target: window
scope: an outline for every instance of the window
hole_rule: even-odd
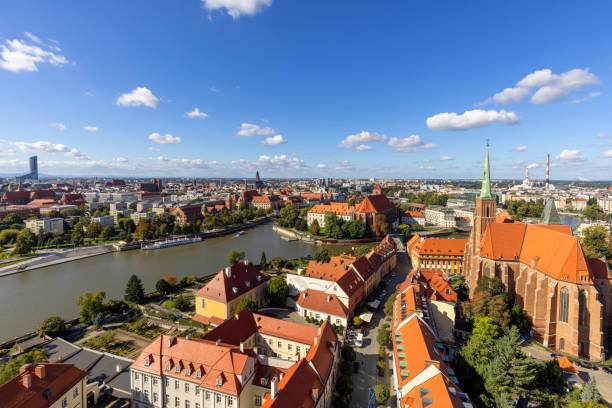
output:
[[[61,404],[62,408],[66,408],[68,405],[68,401],[66,397],[64,397]]]
[[[79,395],[79,389],[78,387],[73,389],[73,399],[77,398]]]
[[[559,346],[560,350],[564,350],[565,343],[565,339],[563,338],[560,339],[560,344]]]
[[[271,339],[269,339],[269,344],[272,345],[273,345],[273,340]]]
[[[156,403],[158,402],[158,395],[155,391],[153,394],[153,402]]]
[[[143,375],[143,379],[144,383],[148,383],[148,377],[147,375]]]
[[[292,349],[292,345],[290,344],[288,344],[288,350],[291,351]]]
[[[201,378],[201,371],[197,370],[199,371],[196,371],[196,378],[199,379]]]
[[[195,408],[201,408],[200,403],[196,402],[195,404]]]
[[[185,371],[185,375],[188,376],[192,375],[191,374],[191,369],[187,368]]]
[[[185,383],[185,392],[188,393],[189,391],[189,384],[187,383]]]
[[[168,362],[165,367],[166,371],[170,371],[171,367],[171,364]]]
[[[179,389],[179,382],[180,381],[176,380],[174,382],[174,389],[177,390]]]
[[[148,390],[144,390],[145,401],[149,401],[149,392]]]
[[[340,325],[341,324],[341,320],[340,319],[336,319],[336,325]]]
[[[181,369],[179,365],[178,364],[175,368],[175,373],[178,373],[176,374],[180,373]]]
[[[255,395],[255,406],[257,407],[261,406],[262,402],[261,396],[259,395]]]
[[[134,379],[137,380],[139,380],[140,375],[137,373],[134,374]]]
[[[587,298],[587,294],[585,290],[580,290],[579,295],[579,326],[586,326],[588,321],[587,310],[586,306]]]
[[[185,408],[190,408],[190,402],[189,400],[185,400]]]
[[[560,296],[560,307],[559,320],[562,322],[567,323],[568,321],[569,295],[568,289],[564,287],[564,288],[561,289]]]
[[[281,348],[282,346],[282,342],[278,341],[277,344],[278,348]]]
[[[180,399],[179,397],[175,397],[175,407],[180,407]]]
[[[169,380],[170,379],[166,378],[165,377],[164,382],[165,387],[168,387],[169,385]]]
[[[232,407],[233,405],[233,398],[231,397],[227,397],[227,405],[228,407]]]
[[[153,381],[153,385],[157,385],[158,384],[158,380],[155,376],[152,381]]]
[[[208,391],[206,391],[205,398],[206,400],[210,400],[210,392]]]
[[[300,346],[296,346],[296,351],[299,355],[300,351]]]
[[[485,264],[484,267],[484,276],[489,277],[490,271],[489,265],[487,264]]]
[[[222,402],[222,398],[220,394],[217,394],[216,397],[216,403],[220,403]]]
[[[206,303],[205,299],[201,299],[201,306],[202,308],[206,308]]]
[[[319,320],[320,319],[320,315],[318,312],[316,315],[316,319]]]

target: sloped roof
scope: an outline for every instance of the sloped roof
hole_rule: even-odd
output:
[[[250,263],[240,262],[239,263],[221,270],[207,285],[199,290],[195,295],[215,300],[226,302],[230,301],[236,298],[269,280],[269,276],[263,274]],[[228,277],[227,271],[229,267],[230,272]]]
[[[298,296],[297,304],[306,309],[319,311],[324,313],[347,318],[348,311],[342,302],[338,299],[336,295],[330,294],[326,294],[325,292],[311,289],[307,289]]]
[[[390,209],[396,208],[394,204],[389,201],[385,195],[379,194],[381,195],[370,195],[365,198],[362,202],[356,205],[355,212],[360,213],[378,213],[383,212]]]
[[[591,271],[593,275],[596,279],[612,279],[607,263],[604,258],[587,258],[588,263]]]
[[[372,266],[368,260],[365,256],[361,256],[352,263],[352,266],[365,282],[373,275],[375,271]]]
[[[421,242],[414,245],[413,247],[419,255],[446,255],[463,256],[465,251],[465,246],[468,241],[467,239],[451,238],[427,238]]]
[[[331,202],[328,204],[318,204],[313,206],[308,212],[311,213],[321,213],[325,214],[329,212],[333,213],[337,215],[349,215],[354,212],[355,208],[354,206],[349,206],[348,203]]]
[[[481,256],[490,259],[511,261],[519,258],[526,228],[526,224],[520,223],[493,223],[488,225],[481,241]]]

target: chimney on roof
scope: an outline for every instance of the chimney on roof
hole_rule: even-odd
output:
[[[284,373],[281,372],[280,375],[279,379],[282,380],[283,376],[284,378]]]
[[[219,337],[216,341],[216,346],[219,346],[221,344],[221,340]]]
[[[116,372],[119,373],[122,371],[122,366],[120,364],[116,364],[115,369]]]
[[[43,379],[44,379],[46,375],[45,370],[45,366],[41,364],[35,366],[35,373],[38,378]]]
[[[19,372],[20,374],[25,372],[30,366],[30,364],[25,364],[20,367]]]
[[[242,353],[246,352],[244,350],[244,342],[240,342],[240,349],[241,353]]]
[[[225,270],[225,275],[229,278],[231,275],[231,267],[226,267]]]
[[[172,336],[168,338],[168,348],[171,348],[175,341],[175,337]]]
[[[312,391],[312,396],[314,402],[315,400],[315,403],[318,399],[318,394],[319,390],[317,388],[313,388]]]
[[[331,300],[331,295],[328,295],[327,298],[327,302],[330,302]]]
[[[318,335],[321,335],[322,330],[321,326],[319,326],[318,331]]]
[[[22,382],[24,387],[29,390],[32,386],[32,381],[31,374],[29,373],[27,373],[23,375]]]
[[[277,377],[274,377],[271,381],[271,392],[270,390],[271,400],[272,400],[276,397],[277,393],[277,384],[278,382]]]
[[[235,316],[236,320],[239,320],[239,314],[238,312]]]

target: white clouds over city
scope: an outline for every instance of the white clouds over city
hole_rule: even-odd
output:
[[[182,141],[180,137],[176,137],[171,134],[167,134],[163,135],[159,133],[153,133],[148,136],[149,140],[150,140],[158,144],[177,144],[181,142]]]
[[[559,161],[563,162],[567,164],[579,164],[583,163],[587,161],[586,157],[582,154],[581,150],[574,150],[564,149],[560,154],[555,157]]]
[[[378,142],[385,142],[388,137],[384,134],[379,133],[375,132],[363,131],[356,134],[352,134],[343,139],[337,147],[340,148],[354,148],[357,150],[374,150],[374,148],[365,143]]]
[[[83,129],[88,132],[96,132],[100,129],[99,128],[95,126],[87,125],[88,126],[84,126]]]
[[[523,152],[527,151],[527,146],[523,145],[522,145],[515,147],[513,150],[513,151],[518,152]]]
[[[477,109],[477,110],[466,111],[462,114],[452,113],[440,113],[428,118],[426,122],[428,127],[433,130],[465,130],[474,128],[478,128],[490,125],[496,122],[510,125],[518,123],[519,119],[515,112],[507,111],[503,110],[499,111],[491,110],[486,111]]]
[[[244,137],[250,137],[268,135],[272,135],[277,132],[275,130],[269,127],[260,127],[259,125],[247,123],[242,123],[236,135]]]
[[[235,20],[243,15],[252,16],[260,12],[264,8],[272,5],[272,0],[202,0],[204,8],[210,11],[218,11],[216,10],[224,11]]]
[[[61,51],[58,46],[45,44],[40,38],[26,31],[25,35],[29,40],[12,39],[14,40],[6,40],[4,44],[0,45],[0,68],[9,71],[15,72],[26,71],[33,72],[38,71],[39,65],[47,63],[54,66],[61,66],[69,63],[68,58],[56,52]]]
[[[159,102],[159,98],[154,95],[151,90],[145,87],[138,87],[128,93],[124,93],[118,97],[115,103],[120,106],[129,107],[133,107],[144,106],[152,108],[156,108]]]
[[[264,140],[260,142],[263,145],[275,145],[286,144],[287,142],[281,134],[265,138]]]
[[[80,151],[75,148],[71,148],[63,144],[58,144],[47,141],[39,141],[37,142],[13,142],[12,144],[18,148],[23,152],[28,153],[63,153],[67,156],[81,160],[88,159],[89,155]]]
[[[200,111],[199,110],[196,106],[192,111],[186,113],[187,116],[192,119],[197,118],[199,118],[204,119],[208,117],[208,114]]]

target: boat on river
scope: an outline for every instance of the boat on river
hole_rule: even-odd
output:
[[[162,241],[155,242],[150,244],[145,244],[141,246],[141,249],[146,250],[153,250],[170,247],[200,242],[202,241],[202,237],[194,237],[192,238],[182,238],[170,239]]]
[[[243,230],[235,234],[235,237],[237,237],[241,236],[245,234],[245,231]]]

